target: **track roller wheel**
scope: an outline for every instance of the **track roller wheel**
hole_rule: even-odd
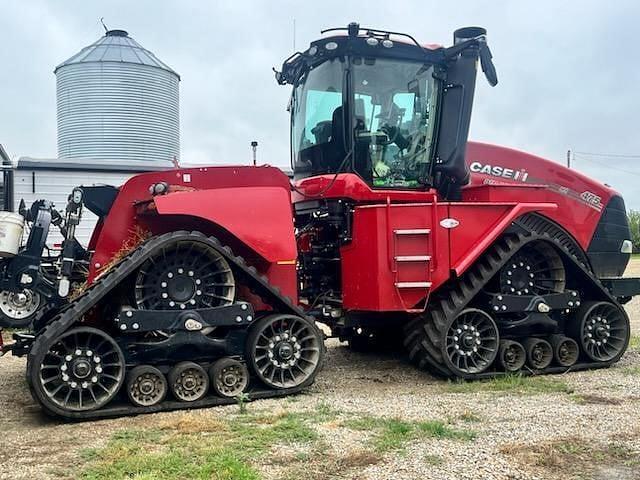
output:
[[[500,348],[498,357],[500,364],[505,371],[510,372],[515,372],[520,370],[525,365],[526,359],[526,353],[523,345],[518,342],[511,340],[502,340],[500,343]]]
[[[464,310],[451,321],[447,330],[445,342],[443,344],[445,365],[457,376],[467,377],[484,372],[492,364],[498,354],[499,344],[499,334],[496,324],[490,315],[480,309],[469,308]]]
[[[560,366],[569,367],[573,365],[577,362],[579,355],[579,348],[577,342],[571,338],[561,335],[553,335],[550,340],[553,348],[553,352],[555,360]]]
[[[239,395],[245,390],[248,385],[249,379],[249,373],[247,367],[242,363],[231,358],[223,358],[218,360],[210,367],[209,372],[212,387],[216,394],[222,397],[233,398]]]
[[[610,302],[585,302],[576,314],[576,335],[585,354],[593,361],[602,362],[617,361],[627,348],[630,336],[630,330],[629,319],[622,308]]]
[[[158,404],[165,398],[168,388],[167,380],[160,370],[150,365],[141,365],[132,369],[127,376],[127,393],[128,397],[133,404],[137,406],[147,407]]]
[[[176,399],[186,402],[193,402],[202,398],[207,394],[209,387],[209,378],[203,367],[193,362],[181,362],[172,368],[168,375],[169,386]]]
[[[527,356],[527,363],[532,369],[539,370],[543,370],[549,366],[553,358],[553,351],[550,343],[545,340],[540,338],[530,337],[525,340],[524,345]]]
[[[35,397],[48,412],[62,415],[72,412],[80,412],[98,409],[110,402],[119,391],[125,379],[125,366],[124,355],[115,340],[104,331],[89,327],[80,327],[71,329],[54,338],[46,340],[44,344],[32,349],[28,359],[27,374],[30,379],[30,386]]]
[[[323,338],[322,334],[313,322],[306,318],[291,315],[277,314],[266,316],[258,321],[253,325],[248,337],[246,356],[249,360],[251,368],[262,382],[271,388],[280,389],[292,388],[312,383],[321,366],[324,353]]]

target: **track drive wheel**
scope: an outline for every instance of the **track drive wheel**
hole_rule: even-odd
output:
[[[238,396],[247,388],[249,380],[249,373],[246,365],[232,358],[223,358],[216,361],[210,368],[209,373],[212,387],[216,394],[222,397],[233,398]]]
[[[285,314],[276,314],[264,317],[253,325],[248,337],[246,355],[252,369],[261,381],[270,388],[283,389],[306,386],[312,383],[322,364],[324,353],[323,337],[321,332],[313,322],[306,318]]]
[[[499,360],[501,365],[506,372],[515,372],[520,370],[524,365],[526,361],[526,353],[523,345],[518,342],[511,340],[502,340],[500,343]]]
[[[490,315],[480,309],[469,308],[464,310],[450,321],[443,344],[443,355],[446,366],[455,376],[470,378],[488,369],[494,361],[498,353],[499,347],[499,332],[496,324]]]
[[[611,302],[584,302],[575,316],[576,322],[574,329],[574,337],[578,339],[584,353],[593,361],[602,362],[617,361],[627,348],[630,337],[630,326],[628,317],[622,308]]]
[[[235,283],[232,271],[227,261],[217,250],[206,244],[195,241],[181,241],[167,246],[144,263],[139,270],[135,280],[135,298],[138,308],[152,310],[156,309],[179,310],[225,306],[233,303],[235,296]]]
[[[88,327],[81,327],[71,329],[52,339],[42,338],[46,343],[33,348],[28,358],[27,373],[30,378],[29,384],[35,397],[47,411],[60,415],[76,412],[95,410],[109,403],[119,391],[125,379],[125,360],[121,349],[111,336],[99,329]]]
[[[150,365],[141,365],[132,369],[127,376],[127,392],[129,399],[134,405],[146,407],[158,404],[165,398],[168,389],[167,380],[160,370]]]
[[[538,241],[524,246],[512,257],[500,271],[499,275],[500,291],[505,294],[520,295],[540,295],[564,292],[566,272],[561,257],[554,247],[546,242]]]
[[[168,375],[169,386],[174,397],[178,400],[186,402],[193,402],[201,399],[207,394],[209,387],[209,377],[203,367],[193,362],[181,362],[172,368]]]

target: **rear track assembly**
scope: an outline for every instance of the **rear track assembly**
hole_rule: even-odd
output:
[[[178,231],[158,236],[147,241],[124,257],[71,304],[62,310],[39,332],[32,344],[27,358],[27,380],[33,396],[48,414],[69,419],[90,419],[234,403],[237,395],[245,392],[251,400],[297,393],[312,383],[323,362],[322,335],[315,324],[253,268],[214,239],[195,232]],[[225,286],[213,295],[224,297],[217,305],[195,305],[187,299],[191,283],[184,278],[170,286],[162,283],[158,269],[148,260],[159,254],[164,257],[167,247],[181,242],[191,242],[224,258],[217,265],[228,264],[234,276],[224,275],[224,283],[232,278],[258,296],[277,314],[255,319],[249,304],[233,303],[233,289]],[[174,365],[154,365],[154,361],[144,361],[128,351],[131,344],[126,334],[159,336],[156,345],[163,345],[170,333],[193,340],[197,344],[234,350],[235,356],[218,355],[211,349],[211,357],[198,363],[185,362]],[[139,308],[155,307],[144,298],[150,289],[160,294],[162,299],[185,299],[184,304],[173,305],[176,319],[173,323],[163,320],[170,312],[159,310],[154,326],[145,331],[143,322],[154,315],[143,315],[146,310],[123,311],[116,319],[101,318],[99,324],[104,330],[82,326],[86,314],[93,314],[105,305],[107,296],[123,282],[137,276],[136,300]],[[227,343],[216,339],[209,341],[204,333],[209,321],[217,321],[229,338]],[[234,312],[231,319],[218,319],[216,307]],[[136,353],[141,356],[160,351],[151,341],[149,349]],[[246,363],[255,375],[249,376]],[[141,324],[131,322],[140,317]],[[191,298],[198,298],[193,290]]]

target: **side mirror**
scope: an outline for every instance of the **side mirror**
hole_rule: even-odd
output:
[[[492,87],[497,85],[498,81],[496,70],[492,60],[492,55],[489,47],[486,41],[486,38],[482,37],[479,41],[479,54],[481,67],[483,71],[488,82]]]
[[[486,40],[487,30],[481,27],[465,27],[459,29],[454,32],[454,45],[445,50],[445,56],[451,58],[458,55],[468,48],[477,48],[477,53],[480,60],[481,67],[489,84],[493,86],[497,85],[498,81],[496,70],[492,60],[492,55]]]

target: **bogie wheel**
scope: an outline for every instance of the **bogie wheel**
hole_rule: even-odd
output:
[[[591,360],[599,362],[617,361],[627,348],[630,337],[630,330],[629,319],[622,308],[610,302],[585,302],[576,314],[575,338],[578,338],[583,351]]]
[[[511,340],[502,340],[500,343],[499,360],[501,365],[506,372],[515,372],[520,370],[524,365],[526,361],[526,353],[523,345],[518,342]]]
[[[496,324],[490,315],[481,310],[469,307],[452,319],[446,333],[446,338],[443,346],[444,360],[447,367],[455,375],[461,377],[470,377],[483,372],[490,367],[498,354],[499,346],[499,332]]]
[[[236,397],[242,393],[248,385],[249,379],[249,373],[246,365],[232,358],[223,358],[216,361],[210,368],[209,373],[212,387],[216,394],[223,397],[232,398]]]
[[[527,355],[527,362],[530,367],[536,370],[543,370],[549,366],[553,358],[553,351],[551,345],[545,340],[540,338],[530,337],[525,340],[524,345]]]
[[[138,308],[151,310],[156,309],[171,309],[180,310],[223,306],[233,303],[235,296],[235,283],[233,274],[227,260],[213,247],[198,241],[181,241],[175,244],[167,246],[158,253],[147,260],[139,270],[135,280],[135,298]]]
[[[522,295],[541,295],[564,292],[566,282],[564,265],[558,252],[547,242],[540,241],[526,245],[513,256],[500,271],[499,276],[500,291],[505,294]]]
[[[323,337],[321,332],[311,320],[293,315],[277,314],[266,316],[258,321],[253,325],[248,337],[246,356],[249,360],[252,369],[261,381],[269,387],[277,389],[285,389],[308,385],[312,382],[321,366],[324,354]]]
[[[78,327],[65,332],[31,353],[28,359],[28,373],[32,391],[45,409],[53,413],[61,414],[94,410],[106,405],[118,393],[125,379],[125,365],[124,356],[120,348],[111,336],[99,329],[88,327]]]
[[[579,355],[579,347],[576,341],[571,338],[561,335],[553,335],[551,338],[551,342],[553,349],[555,361],[556,361],[558,365],[565,367],[571,366],[577,362]]]
[[[186,402],[193,402],[201,399],[207,394],[209,387],[209,377],[203,367],[193,362],[181,362],[172,368],[168,375],[169,386],[173,395],[178,400]]]
[[[6,290],[0,291],[0,312],[3,318],[0,318],[0,326],[11,328],[20,328],[28,326],[33,321],[34,317],[42,305],[40,293],[27,289],[25,289],[20,292],[11,292]]]
[[[160,370],[155,367],[148,365],[141,365],[132,369],[127,376],[127,393],[130,400],[134,405],[143,407],[155,405],[159,403],[165,398],[168,388],[166,379]]]

